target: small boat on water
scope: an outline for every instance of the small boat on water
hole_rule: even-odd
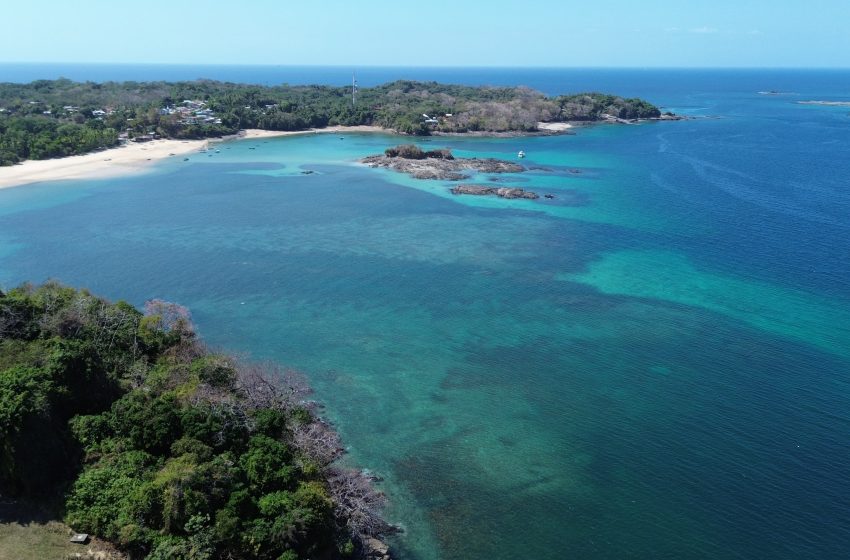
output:
[[[517,155],[518,158],[525,158],[526,155],[524,151],[520,150]]]

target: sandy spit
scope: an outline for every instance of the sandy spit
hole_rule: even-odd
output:
[[[144,172],[150,165],[165,158],[183,156],[208,147],[210,143],[221,141],[216,139],[196,140],[182,140],[163,139],[142,143],[128,143],[122,146],[82,155],[46,160],[29,160],[13,166],[0,167],[0,189],[48,181],[75,179],[94,179],[126,175]],[[302,131],[272,131],[253,129],[248,129],[226,139],[240,138],[251,139],[320,133],[376,133],[395,134],[392,130],[376,126],[333,126],[320,129],[313,129]]]
[[[81,155],[45,160],[28,160],[19,164],[0,168],[0,189],[47,181],[74,179],[93,179],[141,173],[147,170],[151,164],[166,158],[181,156],[207,147],[209,140],[168,140],[164,139],[141,143],[131,143],[118,147]]]
[[[323,133],[373,133],[396,134],[393,130],[377,126],[357,125],[359,126],[333,126],[317,129],[311,129],[299,131],[274,131],[255,129],[247,129],[240,132],[237,137],[248,139],[300,135]]]

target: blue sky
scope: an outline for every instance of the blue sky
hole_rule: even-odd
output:
[[[319,65],[459,66],[764,67],[850,67],[850,0],[678,0],[588,0],[464,1],[430,0],[419,2],[372,0],[347,1],[327,0],[254,0],[238,2],[144,0],[136,2],[90,0],[78,3],[63,1],[8,2],[3,8],[3,29],[0,35],[0,62],[100,62]]]

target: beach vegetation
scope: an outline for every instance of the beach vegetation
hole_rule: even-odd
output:
[[[86,153],[95,150],[114,146],[118,144],[118,134],[114,128],[105,127],[100,123],[93,125],[76,122],[72,119],[63,121],[52,118],[40,116],[0,117],[0,165],[9,165],[28,159],[46,159]]]
[[[655,106],[644,100],[636,98],[624,99],[616,96],[600,93],[584,93],[573,95],[559,96],[554,100],[560,108],[561,114],[570,116],[567,120],[588,121],[598,120],[601,116],[608,115],[617,118],[630,120],[634,119],[657,118],[661,116],[661,111]]]

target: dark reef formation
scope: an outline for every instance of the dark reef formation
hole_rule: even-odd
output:
[[[513,187],[496,187],[484,185],[462,184],[451,189],[451,192],[456,195],[486,195],[509,199],[539,199],[539,194],[519,188]],[[547,195],[547,198],[554,198],[554,195]]]

